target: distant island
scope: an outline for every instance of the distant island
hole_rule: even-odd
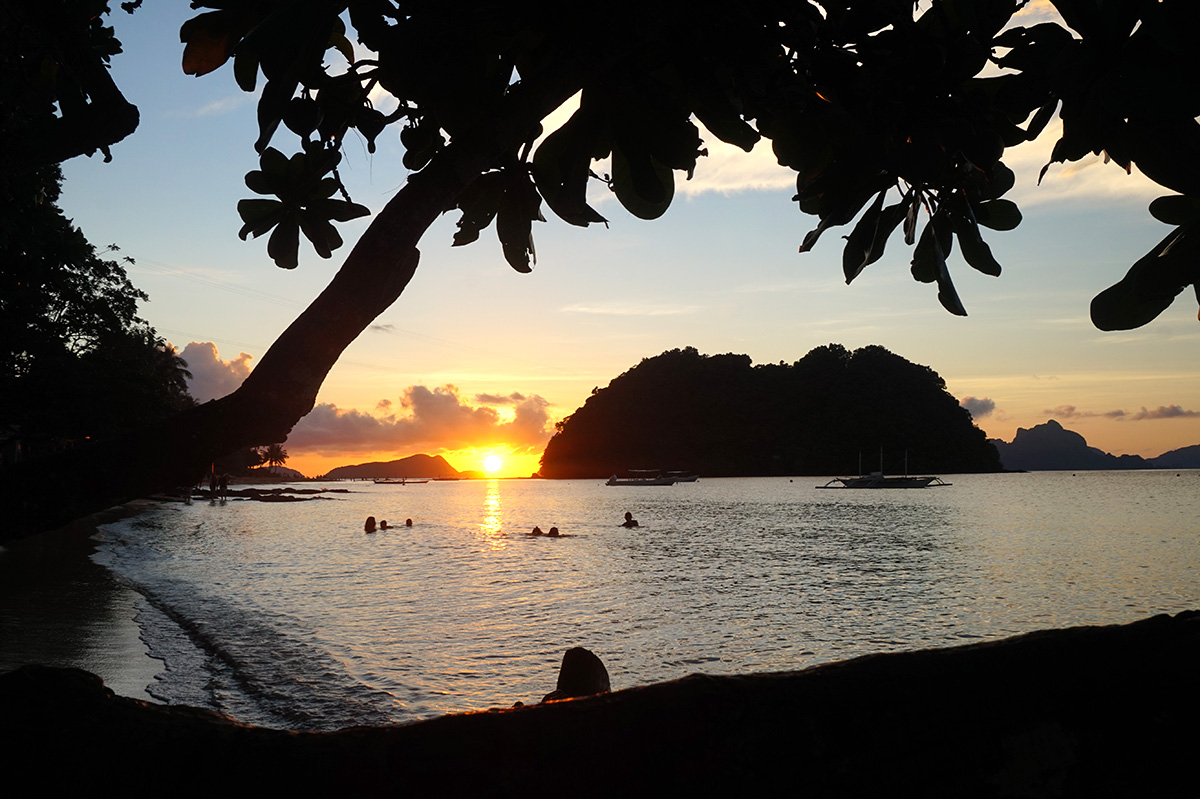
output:
[[[1029,429],[1019,428],[1011,443],[996,439],[990,440],[998,451],[1006,469],[1023,471],[1062,470],[1188,469],[1200,467],[1200,444],[1170,451],[1157,457],[1148,459],[1135,455],[1113,455],[1088,445],[1083,436],[1076,432],[1065,429],[1054,419]]]
[[[453,467],[441,456],[431,456],[423,454],[418,454],[401,459],[384,462],[375,462],[337,467],[324,474],[321,479],[368,479],[397,478],[436,478],[469,479],[480,474],[475,472],[460,472]]]
[[[581,407],[560,422],[541,459],[542,478],[597,478],[639,469],[685,470],[708,476],[811,475],[849,474],[881,468],[890,474],[909,472],[934,473],[993,472],[1003,468],[997,450],[954,398],[937,372],[873,345],[852,352],[839,344],[816,348],[795,363],[754,365],[746,354],[702,355],[694,348],[674,349],[643,361],[593,393]]]

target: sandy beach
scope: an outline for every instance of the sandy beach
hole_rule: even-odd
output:
[[[0,674],[29,663],[85,669],[96,674],[117,694],[137,699],[154,701],[145,690],[164,665],[149,656],[135,621],[137,594],[110,572],[89,559],[95,544],[90,538],[101,524],[138,511],[138,502],[91,516],[52,532],[0,546]]]

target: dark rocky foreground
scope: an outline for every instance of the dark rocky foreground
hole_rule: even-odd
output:
[[[660,795],[947,796],[1195,796],[1194,758],[1200,739],[1197,667],[1200,662],[1200,611],[1123,625],[1038,632],[998,642],[947,649],[869,656],[798,672],[724,677],[700,676],[588,698],[517,709],[454,715],[392,728],[359,728],[330,733],[290,733],[243,726],[205,710],[151,705],[114,696],[87,672],[28,667],[0,676],[0,706],[7,743],[2,748],[8,783],[51,796],[112,786],[123,794],[238,795],[521,795],[609,796]]]

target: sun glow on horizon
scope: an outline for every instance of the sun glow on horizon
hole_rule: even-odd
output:
[[[504,464],[503,459],[498,455],[493,453],[489,455],[484,459],[483,464],[484,471],[489,474],[493,474],[501,470]]]

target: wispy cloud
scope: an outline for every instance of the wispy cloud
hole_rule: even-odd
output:
[[[1050,416],[1065,419],[1098,418],[1107,418],[1119,421],[1137,421],[1200,417],[1200,411],[1188,410],[1179,405],[1160,406],[1151,410],[1143,406],[1140,410],[1131,412],[1121,409],[1106,411],[1081,410],[1074,405],[1061,405],[1052,409],[1048,409],[1043,412]]]
[[[170,112],[170,116],[185,118],[202,118],[223,115],[257,102],[258,97],[257,93],[238,92],[208,103],[197,108],[187,109],[178,109]]]
[[[1083,410],[1074,405],[1066,404],[1042,411],[1046,415],[1063,419],[1069,419],[1092,418],[1103,417],[1117,419],[1121,418],[1125,416],[1125,411],[1119,409],[1101,412],[1097,411]]]
[[[704,306],[690,305],[682,306],[660,305],[636,305],[608,303],[610,304],[572,304],[562,308],[562,312],[595,315],[626,316],[670,316],[695,314],[706,310]]]

